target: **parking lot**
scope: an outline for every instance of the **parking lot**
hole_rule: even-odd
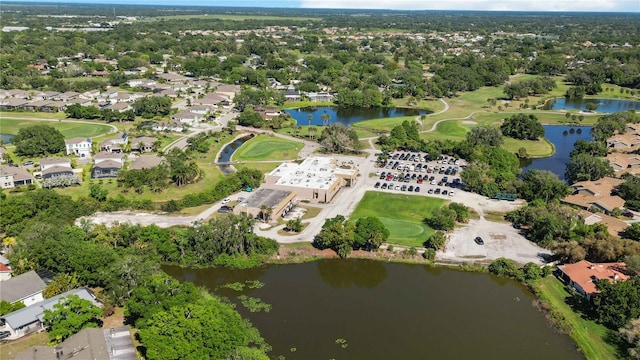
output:
[[[441,156],[431,159],[428,154],[420,152],[400,152],[391,153],[387,161],[379,163],[379,170],[374,174],[378,179],[373,186],[375,189],[393,191],[410,192],[454,197],[457,190],[462,187],[459,175],[466,165],[466,161],[448,156]]]

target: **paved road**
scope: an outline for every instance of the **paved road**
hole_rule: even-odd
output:
[[[200,124],[200,127],[190,129],[192,132],[180,138],[169,144],[162,149],[165,153],[169,151],[174,148],[184,149],[188,146],[187,140],[192,137],[202,132],[207,131],[219,131],[228,125],[229,121],[236,117],[238,113],[234,111],[229,111],[231,112],[225,114],[216,120],[218,124],[214,125],[204,124]]]

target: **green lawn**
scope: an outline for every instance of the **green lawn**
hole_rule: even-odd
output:
[[[84,137],[92,137],[107,133],[111,130],[111,127],[101,124],[91,124],[72,122],[60,122],[44,121],[26,120],[11,118],[0,118],[0,132],[10,134],[17,134],[20,128],[43,124],[51,126],[58,130],[63,134],[65,138]]]
[[[618,355],[616,346],[607,342],[607,338],[612,334],[611,330],[586,318],[582,315],[573,311],[567,303],[570,294],[566,291],[562,282],[553,276],[549,276],[533,283],[534,288],[537,290],[541,299],[549,304],[553,310],[561,315],[572,330],[570,334],[571,338],[576,342],[580,350],[587,359],[600,360],[617,359],[622,358]]]
[[[406,116],[402,117],[381,118],[362,121],[356,123],[351,126],[358,129],[364,129],[369,130],[374,132],[378,131],[389,132],[394,127],[400,124],[405,120],[414,121],[418,116]]]
[[[447,202],[445,200],[427,197],[385,193],[374,191],[368,191],[358,205],[351,217],[352,221],[359,218],[373,216],[378,217],[389,230],[390,234],[388,242],[401,245],[420,246],[434,230],[429,227],[422,222],[424,218],[430,216],[433,211]]]
[[[521,140],[515,139],[508,137],[503,137],[503,143],[502,147],[512,153],[517,153],[520,148],[523,147],[525,148],[529,157],[534,158],[547,157],[553,155],[554,151],[555,151],[553,146],[547,139],[531,140]]]
[[[286,160],[296,159],[300,150],[302,149],[303,145],[302,143],[263,134],[260,134],[242,145],[233,155],[233,160],[242,161]]]

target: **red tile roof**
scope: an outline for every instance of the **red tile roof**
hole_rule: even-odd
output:
[[[11,270],[11,268],[1,263],[0,264],[0,272],[10,272]]]
[[[598,293],[599,292],[596,288],[597,281],[605,280],[612,281],[625,281],[630,277],[619,271],[626,268],[626,264],[622,262],[620,263],[593,263],[583,260],[577,263],[564,265],[559,268],[577,285],[578,285],[588,294]]]

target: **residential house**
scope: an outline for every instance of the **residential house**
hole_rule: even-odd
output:
[[[7,280],[0,282],[0,301],[5,301],[11,304],[22,302],[26,307],[44,300],[42,292],[46,286],[45,282],[37,275],[35,271],[29,271],[29,272],[22,274]]]
[[[334,100],[334,95],[331,94],[326,92],[309,92],[305,94],[309,101],[314,102],[330,102]]]
[[[128,142],[128,137],[127,133],[123,132],[119,132],[115,137],[107,139],[102,142],[100,146],[100,151],[120,153],[124,151],[124,149]]]
[[[135,138],[131,141],[131,151],[137,151],[142,153],[145,152],[152,152],[156,150],[154,145],[159,139],[152,137],[143,136]]]
[[[54,347],[44,346],[34,346],[16,354],[15,360],[57,360],[71,358],[75,360],[137,360],[136,348],[133,343],[131,332],[128,326],[121,326],[123,327],[105,329],[95,328],[85,328]]]
[[[0,188],[4,189],[13,188],[19,186],[29,185],[34,183],[34,180],[31,174],[24,168],[4,165],[0,165]]]
[[[254,111],[258,113],[262,118],[264,120],[270,120],[279,116],[283,114],[284,113],[280,111],[274,107],[265,107],[267,108],[260,106],[254,108]]]
[[[155,93],[151,96],[163,97],[176,98],[179,96],[177,92],[174,90],[170,88],[166,88],[168,89],[163,89],[157,92],[153,92]]]
[[[67,155],[74,155],[78,156],[82,158],[86,158],[91,157],[92,147],[92,138],[77,137],[75,138],[65,140],[66,152]]]
[[[80,97],[85,99],[92,100],[96,99],[100,94],[100,91],[96,89],[92,90],[90,90],[85,92],[80,95]]]
[[[127,86],[133,87],[152,86],[156,84],[156,80],[144,79],[131,79],[126,82]]]
[[[215,92],[223,95],[227,97],[232,101],[236,94],[240,93],[241,89],[239,85],[219,85],[216,90]]]
[[[53,310],[54,306],[65,299],[67,296],[76,295],[83,299],[90,301],[97,306],[101,306],[91,291],[85,288],[78,288],[38,302],[0,317],[0,331],[9,331],[11,335],[6,339],[13,340],[19,338],[34,332],[38,332],[44,330],[43,318],[45,310]],[[5,282],[0,282],[1,287]],[[14,278],[7,281],[12,281]]]
[[[286,90],[284,94],[286,100],[289,101],[300,101],[302,97],[301,96],[301,92],[297,90]]]
[[[612,136],[606,140],[607,146],[609,148],[624,152],[630,152],[636,150],[640,145],[640,131],[636,131],[633,126],[627,126],[623,134],[617,133]]]
[[[174,120],[178,121],[190,127],[194,127],[197,126],[198,122],[205,119],[205,117],[199,114],[193,113],[189,111],[182,111],[171,116],[171,119]]]
[[[202,97],[203,98],[193,99],[192,105],[211,106],[217,106],[218,104],[227,105],[230,103],[230,98],[226,95],[219,93],[209,93]]]
[[[588,210],[595,208],[606,213],[611,213],[615,208],[624,208],[625,200],[616,195],[611,195],[614,188],[623,182],[624,180],[610,177],[606,177],[599,180],[593,181],[584,181],[576,183],[570,186],[574,189],[573,193],[560,201],[568,204],[577,206],[583,209]]]
[[[30,94],[29,91],[18,89],[9,89],[11,90],[7,90],[8,97],[16,98],[17,99],[21,99],[25,100],[30,98]]]
[[[580,210],[579,215],[582,219],[586,225],[591,225],[599,223],[605,225],[612,236],[620,236],[620,234],[624,232],[629,225],[628,223],[615,217],[602,213],[593,213],[589,211],[585,210]]]
[[[154,75],[157,77],[171,83],[188,81],[189,79],[188,77],[174,73],[161,73]]]
[[[29,103],[29,101],[25,99],[17,98],[8,98],[0,100],[0,109],[3,110],[15,110],[22,107],[27,104]]]
[[[112,100],[116,98],[119,94],[120,93],[116,90],[110,90],[97,96],[96,99],[99,102],[112,102]]]
[[[614,170],[615,174],[619,177],[627,173],[634,174],[640,174],[640,155],[632,153],[619,153],[615,152],[613,153],[609,153],[606,157],[610,164]]]
[[[209,105],[198,105],[196,106],[192,106],[187,108],[187,110],[193,113],[198,114],[205,116],[210,114],[214,109],[214,107]]]
[[[113,178],[117,177],[117,173],[123,168],[124,162],[124,157],[121,153],[99,152],[94,158],[94,164],[92,172],[92,178]]]
[[[154,122],[151,128],[154,131],[166,131],[181,132],[186,128],[183,124],[178,121],[167,121],[165,122]]]
[[[66,102],[76,99],[80,96],[80,93],[79,93],[72,91],[68,91],[57,95],[52,99],[54,100]]]
[[[122,113],[133,109],[133,108],[130,103],[122,102],[118,102],[105,107],[108,109]]]
[[[567,282],[568,285],[572,287],[579,293],[588,300],[591,300],[595,294],[599,293],[595,285],[600,281],[625,281],[630,277],[624,273],[627,264],[621,262],[619,263],[593,263],[583,260],[574,264],[569,264],[558,266],[562,275],[562,279]]]
[[[159,156],[153,155],[142,155],[137,157],[131,165],[130,164],[128,170],[138,170],[151,168],[160,165],[165,160]]]
[[[39,161],[41,171],[41,175],[43,179],[48,179],[57,177],[62,176],[68,176],[75,175],[69,158],[44,158]]]

